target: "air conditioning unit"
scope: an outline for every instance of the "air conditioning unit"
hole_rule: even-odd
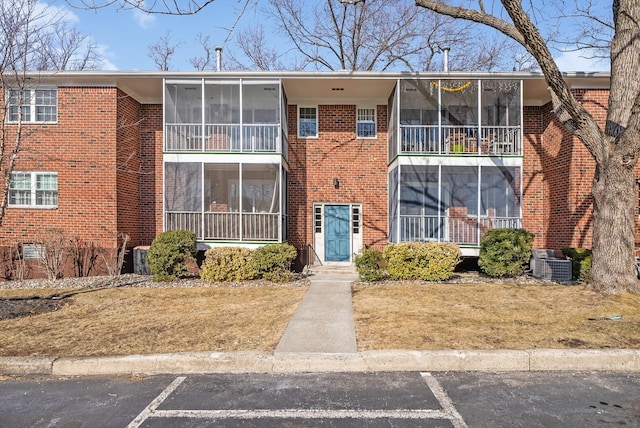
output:
[[[532,258],[530,264],[532,275],[535,277],[547,280],[556,281],[570,281],[572,278],[572,261],[570,260],[555,258],[555,252],[552,250],[532,250]]]

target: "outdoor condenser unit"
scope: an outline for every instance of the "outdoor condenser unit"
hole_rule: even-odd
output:
[[[531,266],[532,275],[535,277],[553,281],[570,281],[572,278],[572,261],[564,259],[556,258],[554,250],[538,250],[534,249],[532,252]]]

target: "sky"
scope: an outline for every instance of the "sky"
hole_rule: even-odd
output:
[[[80,4],[80,0],[47,0],[55,7],[65,9],[70,23],[83,33],[90,36],[94,44],[98,46],[104,59],[102,70],[145,71],[157,70],[157,66],[148,55],[149,47],[168,34],[171,41],[180,44],[171,61],[171,70],[180,71],[193,71],[188,59],[204,54],[198,42],[198,33],[209,35],[212,45],[223,47],[223,62],[226,49],[233,49],[233,38],[239,29],[257,22],[265,23],[264,15],[254,9],[245,12],[233,31],[232,30],[244,0],[216,0],[197,14],[190,16],[147,14],[137,10],[124,10],[116,4],[101,9],[91,10],[76,8],[69,5]],[[562,71],[608,71],[609,65],[605,62],[599,62],[584,58],[577,52],[556,52],[556,61]]]
[[[171,41],[180,44],[171,62],[173,70],[194,70],[188,60],[194,56],[203,55],[203,51],[198,42],[198,33],[208,35],[215,46],[227,47],[231,42],[224,43],[236,19],[239,3],[235,0],[217,0],[195,15],[187,16],[174,16],[144,13],[138,10],[125,10],[114,5],[95,10],[84,10],[71,7],[62,0],[57,0],[54,4],[59,7],[65,7],[75,16],[72,20],[76,28],[85,34],[90,35],[93,41],[99,48],[105,60],[104,70],[139,71],[157,70],[157,66],[148,55],[148,47],[157,42],[168,33]],[[253,14],[245,14],[242,19],[249,21]]]

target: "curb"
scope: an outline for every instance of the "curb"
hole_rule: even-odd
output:
[[[450,350],[416,351],[392,350],[340,354],[324,353],[276,353],[272,354],[259,352],[208,352],[92,357],[0,357],[0,375],[90,376],[97,375],[119,375],[139,373],[150,374],[237,373],[337,372],[427,371],[601,371],[640,372],[640,350],[617,349],[613,350],[573,350],[536,349],[532,350]]]

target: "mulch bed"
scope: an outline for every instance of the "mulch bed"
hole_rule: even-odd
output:
[[[41,314],[56,311],[73,301],[70,297],[57,299],[33,297],[31,298],[0,298],[0,320],[4,320]]]

